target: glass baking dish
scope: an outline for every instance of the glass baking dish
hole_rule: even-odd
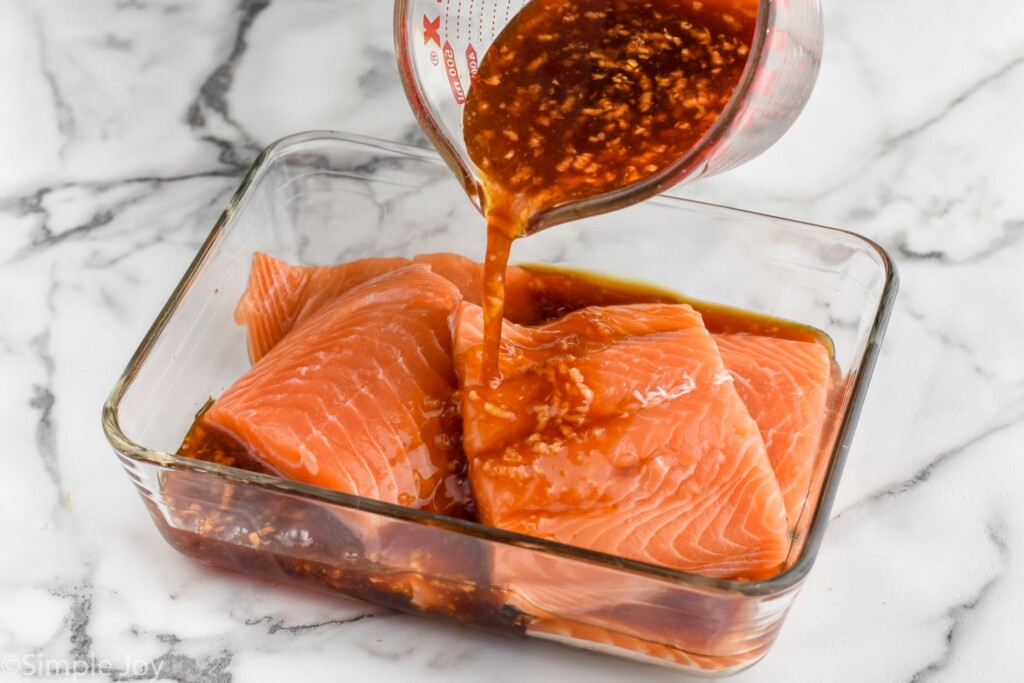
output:
[[[812,498],[799,524],[786,570],[767,580],[749,582],[714,579],[537,539],[249,471],[174,455],[196,414],[249,367],[244,330],[233,323],[233,310],[246,286],[252,252],[261,251],[300,264],[332,264],[363,257],[454,251],[481,261],[484,247],[484,223],[447,167],[432,151],[331,132],[310,132],[280,140],[260,155],[113,389],[103,411],[104,430],[163,537],[177,550],[203,561],[266,578],[355,597],[402,610],[439,616],[500,632],[529,635],[703,673],[730,673],[754,663],[769,650],[818,550],[897,286],[896,270],[882,248],[851,233],[664,196],[617,212],[559,226],[517,242],[512,260],[561,264],[667,287],[697,299],[734,306],[814,326],[831,336],[839,377],[818,461]]]

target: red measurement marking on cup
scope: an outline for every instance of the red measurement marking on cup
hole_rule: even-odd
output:
[[[778,71],[770,70],[758,74],[755,84],[755,90],[763,96],[769,96],[775,88],[778,77]]]
[[[471,42],[467,47],[466,56],[470,80],[471,84],[476,82],[479,62],[477,53]]]
[[[484,43],[484,36],[486,13],[486,2],[479,2],[480,14],[478,21],[478,43]]]
[[[786,48],[788,40],[787,37],[788,34],[784,31],[773,31],[769,39],[769,50],[772,52],[783,52]]]
[[[451,45],[447,40],[442,48],[442,52],[444,60],[444,67],[449,80],[453,95],[458,104],[463,104],[465,101],[465,91],[458,73],[454,50]]]
[[[456,31],[455,35],[457,43],[460,39],[461,25],[461,16],[462,0],[458,0],[456,7],[455,15]]]
[[[424,45],[428,45],[433,40],[439,48],[441,46],[440,37],[438,31],[440,27],[440,15],[431,21],[426,14],[423,17],[424,41]]]

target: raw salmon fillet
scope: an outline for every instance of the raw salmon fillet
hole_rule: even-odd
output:
[[[203,418],[205,424],[236,439],[266,467],[288,478],[362,496],[446,514],[457,514],[470,502],[464,483],[464,460],[458,442],[458,414],[452,401],[456,380],[452,365],[448,315],[461,298],[458,288],[423,265],[412,265],[372,279],[332,299],[300,322],[212,405]]]
[[[249,358],[255,364],[295,326],[313,315],[332,300],[356,286],[381,275],[415,263],[428,265],[434,272],[455,284],[465,300],[480,304],[482,288],[482,265],[452,252],[420,255],[413,258],[365,258],[333,266],[300,266],[257,252],[253,257],[247,289],[236,308],[235,321],[247,327]],[[511,265],[506,274],[507,297],[506,314],[512,320],[524,319],[532,309],[529,273]]]
[[[409,265],[409,260],[401,258],[366,258],[335,266],[302,267],[292,265],[257,251],[253,257],[247,289],[235,309],[235,321],[247,327],[250,360],[255,364],[300,321],[309,317],[327,303],[352,288],[381,275]]]
[[[831,363],[828,351],[821,343],[742,334],[724,334],[714,336],[722,358],[733,379],[736,389],[760,429],[768,456],[781,488],[791,528],[796,528],[808,496],[812,475],[817,459],[826,412],[826,402],[831,383]]]
[[[499,359],[502,382],[493,388],[482,376],[483,311],[465,301],[457,306],[453,321],[455,360],[460,382],[464,436],[471,485],[481,521],[492,526],[628,558],[717,577],[762,578],[776,572],[787,556],[790,541],[784,502],[758,428],[737,393],[716,346],[697,312],[686,304],[653,304],[583,308],[551,323],[529,328],[505,322]]]

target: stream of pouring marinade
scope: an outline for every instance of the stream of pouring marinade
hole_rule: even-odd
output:
[[[487,224],[487,246],[483,298],[485,314],[484,371],[492,385],[499,382],[498,359],[504,303],[504,274],[513,240],[537,230],[538,217],[553,207],[628,187],[661,171],[685,155],[702,138],[729,101],[745,67],[756,22],[757,4],[752,2],[653,0],[532,0],[508,24],[485,55],[468,94],[463,121],[467,151],[478,169]]]

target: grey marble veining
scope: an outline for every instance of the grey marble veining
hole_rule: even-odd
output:
[[[4,0],[0,8],[0,428],[4,440],[0,494],[0,661],[3,675],[30,679],[50,662],[74,662],[81,679],[200,681],[302,680],[680,680],[673,674],[542,643],[501,638],[226,574],[179,556],[160,539],[98,428],[99,411],[106,394],[260,148],[295,131],[324,127],[420,144],[424,140],[401,92],[391,48],[391,3],[366,0],[139,1]],[[1024,675],[1024,509],[1024,274],[1024,137],[1018,130],[1024,95],[1024,5],[1010,0],[986,0],[955,11],[924,0],[825,1],[826,51],[817,90],[792,131],[764,156],[728,174],[675,190],[676,194],[851,229],[882,243],[899,261],[903,284],[823,548],[772,654],[738,681],[1004,681]]]

